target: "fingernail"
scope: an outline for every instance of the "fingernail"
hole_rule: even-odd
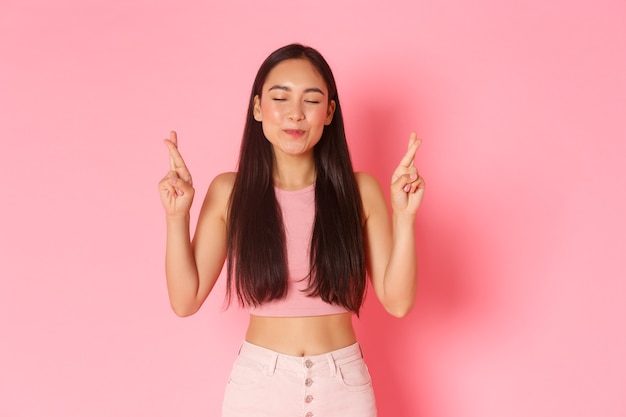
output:
[[[412,181],[413,180],[417,178],[417,174],[413,173],[411,173],[409,177]]]
[[[170,177],[169,182],[171,185],[175,185],[176,184],[176,180],[175,178],[171,178]]]
[[[403,188],[403,189],[405,192],[409,192],[411,188],[412,187],[408,184],[406,184]]]

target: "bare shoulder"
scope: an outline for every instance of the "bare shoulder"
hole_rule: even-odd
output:
[[[213,180],[210,185],[209,189],[216,189],[216,192],[221,193],[225,193],[229,197],[232,191],[234,184],[236,176],[236,172],[223,172],[225,173],[218,174]]]
[[[201,213],[207,213],[209,212],[218,214],[225,220],[228,207],[228,203],[232,192],[235,180],[236,174],[235,172],[226,172],[217,175],[212,181],[206,194]]]
[[[364,172],[355,172],[355,176],[359,190],[363,199],[365,204],[366,199],[375,198],[380,198],[382,191],[381,187],[377,179],[372,175],[368,173]]]
[[[364,172],[355,172],[355,176],[361,197],[366,218],[373,208],[378,206],[385,201],[384,198],[383,192],[378,180],[371,174]]]
[[[355,177],[358,185],[361,192],[366,191],[371,187],[380,188],[378,181],[373,175],[366,172],[355,172]]]

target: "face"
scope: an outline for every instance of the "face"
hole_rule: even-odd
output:
[[[314,147],[319,141],[323,132],[324,126],[331,123],[335,108],[335,101],[329,101],[327,86],[323,78],[312,64],[307,59],[290,59],[277,64],[269,73],[262,88],[262,95],[254,97],[254,117],[256,121],[261,122],[265,137],[272,143],[275,153],[297,156],[303,155],[310,156]]]

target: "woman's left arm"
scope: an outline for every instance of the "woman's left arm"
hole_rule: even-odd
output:
[[[417,264],[414,227],[416,213],[422,201],[425,185],[424,181],[419,175],[414,165],[415,154],[421,142],[413,132],[409,140],[408,149],[392,176],[390,194],[392,213],[390,225],[388,209],[382,190],[375,178],[369,175],[361,173],[357,176],[363,202],[365,217],[365,238],[367,267],[375,293],[387,311],[394,316],[403,317],[412,309],[415,299],[417,284]]]

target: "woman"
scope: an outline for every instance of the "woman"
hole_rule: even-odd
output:
[[[180,317],[194,314],[209,295],[227,259],[227,297],[235,296],[250,312],[249,326],[228,383],[223,406],[223,416],[376,416],[376,409],[371,381],[352,327],[352,314],[358,314],[366,291],[366,271],[376,295],[390,314],[400,317],[408,313],[414,304],[417,276],[414,235],[415,216],[423,196],[424,184],[412,162],[420,141],[411,133],[407,151],[391,178],[392,222],[381,188],[372,176],[352,171],[334,77],[324,58],[314,49],[293,43],[272,53],[260,67],[253,85],[237,171],[218,175],[209,186],[192,242],[189,229],[189,211],[194,195],[191,176],[177,148],[177,137],[173,131],[165,142],[169,150],[171,170],[158,185],[167,221],[166,274],[171,307]]]

